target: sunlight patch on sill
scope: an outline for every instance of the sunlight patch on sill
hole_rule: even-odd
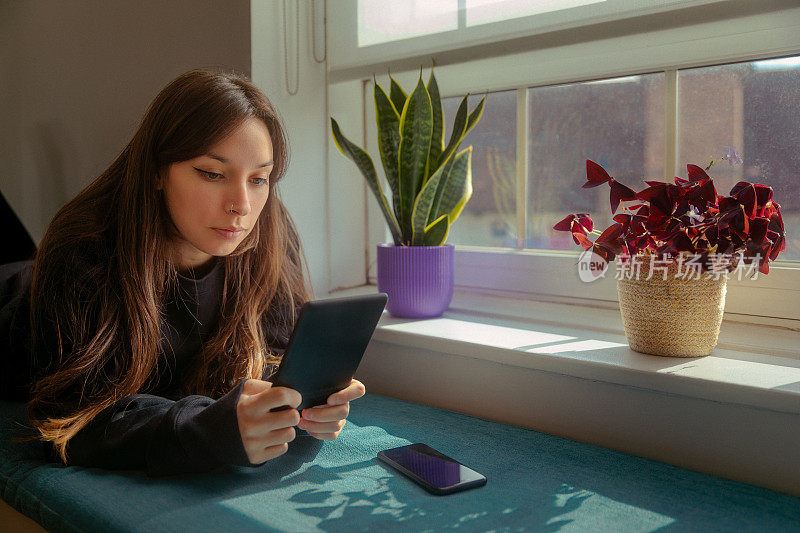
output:
[[[524,350],[533,353],[552,354],[570,352],[601,350],[610,348],[626,346],[627,344],[590,339],[571,342],[544,347],[536,347]]]
[[[678,365],[658,370],[657,372],[695,378],[707,379],[712,375],[715,381],[740,385],[764,388],[775,388],[800,384],[800,368],[784,366],[777,368],[775,364],[767,364],[751,361],[744,361],[712,356],[708,356]]]
[[[450,340],[466,342],[476,344],[488,344],[499,348],[518,349],[539,345],[572,340],[576,337],[508,327],[482,323],[446,318],[436,318],[395,323],[390,320],[383,321],[380,329],[446,338]]]

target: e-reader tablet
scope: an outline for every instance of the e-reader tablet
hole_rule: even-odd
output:
[[[281,362],[277,370],[268,380],[275,386],[289,387],[298,391],[303,398],[298,410],[327,403],[329,395],[345,388],[350,384],[387,302],[387,295],[382,293],[368,295],[310,301],[302,307]]]

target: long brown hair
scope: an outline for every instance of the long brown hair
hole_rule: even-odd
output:
[[[168,84],[153,100],[133,138],[107,170],[59,210],[48,226],[35,257],[30,293],[33,353],[51,353],[50,367],[33,388],[27,411],[42,440],[52,442],[65,463],[67,442],[103,410],[122,397],[139,392],[155,372],[158,359],[163,299],[177,286],[177,271],[168,252],[175,229],[157,182],[173,163],[195,158],[235,130],[247,117],[262,119],[272,137],[274,166],[269,180],[270,194],[257,224],[233,253],[223,258],[225,279],[216,334],[205,342],[200,356],[181,384],[185,393],[220,397],[243,378],[261,378],[266,365],[280,360],[268,348],[275,339],[268,331],[288,331],[300,307],[313,293],[304,274],[307,268],[297,231],[275,188],[286,171],[288,160],[287,140],[282,122],[268,98],[245,77],[233,72],[198,69],[184,73]]]

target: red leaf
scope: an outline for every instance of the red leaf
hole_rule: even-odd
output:
[[[651,204],[649,211],[649,214],[645,223],[645,227],[650,231],[655,233],[659,232],[669,219],[669,215],[665,214],[661,209],[656,206]]]
[[[695,253],[696,249],[691,240],[686,234],[682,232],[678,232],[673,238],[673,245],[676,252],[685,251]]]
[[[614,216],[613,220],[618,223],[622,226],[622,232],[625,233],[629,230],[633,216],[625,213],[621,213]]]
[[[758,207],[763,210],[766,206],[771,200],[773,196],[773,188],[762,184],[755,184],[754,187],[756,192],[757,202]]]
[[[758,208],[763,210],[771,200],[773,196],[773,189],[769,186],[761,184],[751,184],[745,181],[739,181],[731,190],[731,196],[738,197],[742,192],[751,188],[755,191],[756,200],[756,204]]]
[[[767,229],[769,224],[769,220],[764,218],[756,218],[750,221],[750,240],[755,244],[762,244],[767,235]]]
[[[705,171],[702,168],[692,164],[687,164],[687,171],[690,182],[698,181],[704,179],[709,179],[709,177]]]
[[[723,224],[736,234],[743,240],[746,240],[749,234],[749,218],[743,213],[743,207],[740,206],[738,210],[731,211],[725,214],[718,225],[723,228]]]
[[[573,231],[573,225],[576,224],[580,225],[586,232],[591,232],[593,228],[593,223],[588,213],[580,213],[578,214],[571,214],[566,217],[555,225],[552,228],[559,231]]]
[[[717,194],[712,180],[709,179],[687,193],[687,197],[694,199],[701,199],[705,204],[697,207],[703,207],[709,203],[714,203],[717,197]]]
[[[576,215],[575,223],[580,224],[581,226],[587,233],[593,231],[594,224],[592,220],[589,215],[590,214],[582,213]]]
[[[610,200],[612,213],[615,212],[619,205],[620,201],[627,201],[636,199],[636,193],[628,187],[612,179],[610,183]]]
[[[772,247],[770,254],[770,260],[775,260],[779,253],[785,250],[785,239],[783,235],[780,235],[775,241]]]
[[[603,248],[614,254],[620,254],[623,250],[623,244],[620,235],[623,229],[620,224],[613,224],[606,229],[597,239],[594,244],[597,246]]]
[[[656,207],[665,214],[671,213],[673,205],[672,204],[667,186],[667,184],[659,182],[655,182],[647,188],[637,193],[637,198],[649,202],[651,207]]]
[[[573,232],[573,238],[576,243],[580,245],[586,250],[592,248],[593,244],[585,235],[577,232]]]
[[[607,244],[618,240],[622,232],[623,228],[621,224],[614,224],[610,226],[597,238],[596,243],[600,243]]]
[[[603,259],[607,264],[614,260],[615,254],[611,251],[603,247],[599,246],[594,246],[593,252],[603,258]]]
[[[753,218],[756,216],[757,204],[757,200],[756,191],[753,185],[746,182],[739,182],[731,191],[731,196],[735,197],[740,202],[744,208],[744,211],[748,218]]]
[[[570,214],[562,220],[553,226],[553,229],[560,231],[571,231],[572,221],[576,218],[576,214]]]
[[[718,201],[719,212],[724,216],[732,212],[739,211],[742,207],[740,203],[734,198],[728,197],[721,197]]]
[[[780,205],[775,202],[771,202],[766,206],[767,216],[770,220],[770,227],[775,229],[777,231],[783,232],[784,228],[782,220],[782,216],[780,212]]]
[[[611,180],[611,176],[598,164],[588,159],[586,161],[587,179],[588,181],[581,188],[589,188],[594,187]]]

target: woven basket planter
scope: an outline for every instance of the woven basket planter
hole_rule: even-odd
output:
[[[727,279],[724,275],[716,279],[703,276],[696,280],[676,278],[677,266],[673,264],[669,267],[665,280],[662,272],[654,272],[652,278],[647,281],[648,271],[644,267],[638,279],[618,279],[618,293],[623,324],[629,345],[634,351],[654,355],[680,357],[695,357],[708,355],[716,346],[724,309]]]

